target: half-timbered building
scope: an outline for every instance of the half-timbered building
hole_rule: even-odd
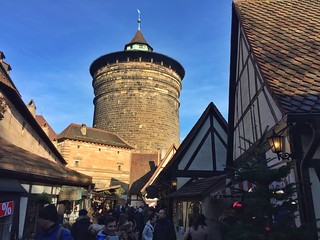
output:
[[[171,157],[165,158],[165,164],[160,164],[158,168],[144,189],[150,186],[156,186],[159,191],[160,205],[166,206],[171,216],[176,227],[182,232],[189,227],[190,218],[195,211],[205,213],[207,221],[212,233],[218,234],[218,228],[216,224],[218,216],[222,214],[221,210],[226,207],[223,202],[218,202],[217,200],[210,197],[210,193],[224,185],[226,176],[225,172],[227,151],[227,124],[223,117],[213,103],[210,103],[197,122],[181,144],[176,153]]]
[[[318,203],[320,194],[320,167],[319,163],[320,153],[320,97],[320,5],[318,1],[306,0],[235,0],[233,4],[232,22],[229,107],[228,166],[234,162],[250,158],[249,152],[257,142],[264,142],[264,158],[270,160],[269,167],[279,167],[288,158],[292,158],[295,164],[294,171],[287,181],[298,183],[298,193],[297,200],[300,209],[297,223],[311,223],[320,218],[320,207]],[[274,133],[283,137],[283,147],[278,159],[276,154],[271,151],[266,141]]]

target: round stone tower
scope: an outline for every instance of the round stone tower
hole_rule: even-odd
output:
[[[131,41],[125,45],[124,51],[116,52],[104,55],[94,61],[90,68],[90,72],[93,78],[93,85],[95,97],[94,102],[95,107],[94,114],[93,127],[113,132],[119,135],[139,152],[156,152],[160,150],[167,150],[172,144],[179,145],[180,132],[179,131],[179,108],[180,104],[179,99],[180,91],[182,86],[181,82],[185,73],[181,64],[175,60],[167,56],[153,52],[153,49],[147,42],[139,29]]]

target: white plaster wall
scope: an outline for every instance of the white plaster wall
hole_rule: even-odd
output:
[[[212,147],[211,134],[209,134],[206,139],[201,148],[195,157],[192,163],[189,168],[189,170],[211,170],[213,169],[213,165],[212,158],[213,160],[212,151]]]
[[[196,149],[199,145],[205,134],[209,128],[210,126],[210,119],[207,118],[203,126],[199,132],[191,145],[187,151],[183,158],[180,162],[178,168],[178,170],[183,170],[187,164],[191,157],[195,151]]]
[[[28,198],[26,197],[21,197],[20,200],[19,218],[19,239],[22,238],[23,234],[23,233],[25,222],[27,208]]]
[[[224,170],[224,169],[226,166],[227,151],[226,147],[222,144],[219,138],[215,135],[215,142],[216,166],[216,170],[220,171]]]
[[[261,76],[254,64],[251,57],[247,60],[248,64],[244,65],[246,59],[250,54],[246,48],[246,39],[242,38],[239,42],[238,57],[238,63],[237,76],[239,76],[235,94],[235,107],[234,124],[238,123],[237,128],[234,133],[234,159],[238,158],[244,151],[250,147],[250,145],[246,140],[250,141],[252,143],[259,139],[267,127],[271,127],[282,118],[281,112],[275,103],[268,90],[266,87],[259,93],[258,97],[253,100],[257,93],[257,91],[261,86],[260,80]],[[271,114],[274,110],[275,116]],[[241,61],[243,57],[244,61]],[[246,114],[243,117],[242,114]]]

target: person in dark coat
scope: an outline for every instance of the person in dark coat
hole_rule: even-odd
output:
[[[39,210],[38,217],[38,223],[39,229],[36,234],[34,238],[34,240],[54,240],[58,239],[63,240],[72,240],[71,232],[67,229],[62,227],[59,223],[58,213],[55,205],[54,204],[50,204],[46,206]]]
[[[88,213],[86,209],[81,209],[79,212],[79,217],[77,218],[75,224],[74,222],[71,228],[71,232],[74,240],[86,240],[90,239],[89,228],[89,227],[91,224],[90,219],[87,215],[87,213]]]
[[[174,226],[172,222],[168,219],[167,218],[166,212],[164,209],[160,209],[158,215],[158,219],[156,224],[154,228],[153,239],[154,240],[176,240],[176,234]]]
[[[140,207],[136,210],[134,217],[135,225],[135,231],[138,232],[138,240],[141,240],[142,238],[142,232],[144,228],[144,218],[143,209],[144,208]]]

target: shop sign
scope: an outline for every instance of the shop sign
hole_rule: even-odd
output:
[[[13,209],[14,203],[13,201],[9,201],[9,202],[0,203],[0,217],[9,216],[7,215],[12,215],[13,213]]]
[[[81,189],[77,188],[73,188],[75,189],[69,189],[60,191],[59,196],[59,200],[61,201],[66,200],[73,201],[80,200],[82,197],[82,193]]]

